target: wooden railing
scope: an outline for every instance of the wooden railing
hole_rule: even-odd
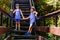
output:
[[[11,28],[7,27],[8,28],[5,28],[1,26],[0,27],[0,40],[2,40],[2,38],[1,38],[3,34],[7,34],[7,33],[11,32]],[[7,36],[9,35],[4,35]]]
[[[4,21],[5,22],[7,27],[10,25],[11,27],[11,16],[9,15],[10,14],[3,10],[5,9],[1,8],[0,8],[0,26],[3,26]],[[9,22],[8,23],[8,21],[9,21]]]
[[[1,8],[0,8],[0,40],[2,40],[1,37],[4,33],[5,35],[5,39],[9,34],[10,36],[11,28],[11,16],[9,15],[10,14],[3,10],[5,9]],[[5,25],[4,26],[4,24],[5,24]],[[7,40],[8,40],[8,39],[7,38]]]
[[[60,36],[60,26],[59,28],[57,23],[58,21],[58,16],[60,13],[60,9],[58,10],[53,12],[40,17],[40,21],[39,19],[40,22],[42,20],[44,24],[42,25],[44,26],[35,27],[36,31],[43,32],[49,33],[48,32],[54,35],[56,35],[56,39],[57,40],[58,40],[58,37],[57,36]],[[55,19],[55,27],[52,26],[52,27],[46,25],[45,18],[51,18],[49,17],[54,17]]]

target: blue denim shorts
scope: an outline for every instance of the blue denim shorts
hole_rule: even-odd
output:
[[[30,24],[34,25],[36,23],[34,22],[30,22]]]
[[[15,19],[15,22],[20,22],[20,19]]]

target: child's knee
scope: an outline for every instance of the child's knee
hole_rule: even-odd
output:
[[[15,23],[19,25],[20,23],[21,22],[17,22]]]

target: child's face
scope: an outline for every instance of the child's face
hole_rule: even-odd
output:
[[[30,11],[33,12],[34,11],[31,7]]]
[[[16,9],[19,9],[19,6],[16,6]]]

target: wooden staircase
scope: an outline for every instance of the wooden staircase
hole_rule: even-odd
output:
[[[28,31],[29,27],[29,20],[25,21],[27,20],[23,21],[25,20],[21,20],[21,30],[19,31],[12,30],[11,33],[12,38],[14,38],[14,40],[23,40],[21,39],[26,40],[24,39],[28,40],[32,40],[32,39],[36,40],[37,36],[35,34],[34,29],[32,33],[31,32],[32,35],[28,37],[27,35],[26,37],[25,33]],[[14,0],[14,7],[15,9],[15,4],[18,3],[19,3],[20,7],[20,8],[22,11],[24,16],[27,17],[30,15],[30,9],[31,5],[30,7],[30,1],[28,0]],[[13,26],[13,28],[14,28],[14,27]]]

